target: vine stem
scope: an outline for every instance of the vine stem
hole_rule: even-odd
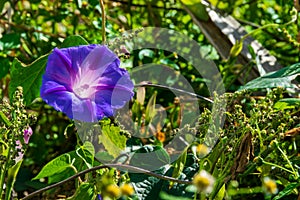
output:
[[[259,31],[267,28],[276,28],[284,26],[287,26],[293,23],[297,20],[297,14],[295,14],[290,21],[286,23],[281,25],[279,24],[271,23],[273,24],[268,24],[261,26],[258,28],[244,35],[241,39],[242,42],[246,37],[250,36]]]
[[[276,141],[275,143],[276,147],[280,152],[284,158],[285,159],[292,170],[293,174],[295,178],[296,179],[300,178],[299,177],[299,174],[298,173],[294,168],[292,164],[287,156],[282,150],[279,146],[278,142]]]
[[[128,165],[120,164],[106,164],[108,165],[95,166],[95,167],[84,170],[64,180],[57,183],[53,184],[41,189],[36,191],[21,199],[21,200],[25,200],[30,199],[34,196],[35,196],[43,192],[48,190],[59,186],[67,182],[76,178],[89,172],[105,168],[111,168],[109,167],[118,168],[124,170],[129,170],[135,173],[142,173],[148,175],[164,180],[175,182],[182,184],[192,184],[192,181],[179,180],[175,178],[162,175],[154,173],[154,172],[137,167]]]
[[[105,44],[106,40],[106,16],[104,2],[103,0],[99,0],[101,9],[102,25],[102,44]]]
[[[187,94],[194,97],[210,102],[210,103],[214,103],[214,101],[206,97],[190,92],[180,89],[168,86],[161,85],[159,84],[155,84],[148,82],[146,83],[144,83],[136,84],[135,87],[156,87],[162,89],[167,89],[173,91],[179,92],[180,93]]]

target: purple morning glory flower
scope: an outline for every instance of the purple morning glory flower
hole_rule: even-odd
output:
[[[130,78],[128,73],[125,69],[119,68],[120,61],[116,55],[106,46],[92,44],[82,46],[59,49],[55,48],[49,56],[40,91],[40,95],[45,102],[52,106],[57,110],[66,114],[69,118],[87,122],[95,122],[105,117],[110,117],[114,115],[116,110],[123,107],[127,101],[129,101],[133,95],[133,90],[134,86]]]
[[[24,140],[25,144],[28,144],[30,138],[33,133],[32,129],[29,125],[28,128],[24,130]],[[18,153],[17,157],[15,159],[16,162],[20,161],[23,157],[24,154],[21,152],[22,146],[22,145],[19,139],[18,141],[17,139],[16,144],[16,148],[20,150]]]
[[[24,140],[25,144],[28,144],[30,138],[33,133],[32,129],[29,125],[28,128],[24,130]]]

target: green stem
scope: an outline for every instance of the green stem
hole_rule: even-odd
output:
[[[256,125],[256,127],[259,139],[260,147],[261,151],[262,150],[264,149],[263,140],[261,133],[261,131],[259,127],[257,122],[255,123]]]
[[[105,44],[106,42],[106,16],[104,2],[103,0],[99,0],[101,9],[102,25],[102,44]]]
[[[242,42],[246,37],[250,36],[255,33],[261,30],[272,27],[275,28],[282,26],[286,26],[293,23],[297,20],[297,17],[293,17],[291,21],[290,19],[290,21],[286,23],[281,25],[279,24],[267,24],[256,29],[250,32],[242,37],[241,40]]]
[[[288,158],[287,156],[282,150],[279,146],[276,140],[275,145],[276,143],[276,148],[280,151],[284,158],[285,159],[292,170],[293,175],[294,173],[295,179],[298,179],[299,178],[299,174],[297,172],[294,168],[292,164]]]
[[[136,84],[134,87],[155,87],[157,88],[170,90],[185,94],[201,99],[206,101],[210,103],[214,103],[214,101],[208,98],[191,92],[176,88],[169,86],[162,85],[158,84],[154,84],[149,82],[145,83]]]
[[[261,30],[272,27],[275,28],[279,27],[281,25],[277,24],[268,24],[263,26],[262,26],[248,33],[241,38],[241,42],[242,41],[248,37]]]
[[[283,167],[273,163],[268,162],[263,160],[263,162],[262,160],[263,164],[265,164],[279,168],[290,173],[294,174],[294,172]]]
[[[3,187],[4,181],[5,173],[4,169],[3,172],[1,168],[0,182],[0,200],[2,198],[3,194]]]

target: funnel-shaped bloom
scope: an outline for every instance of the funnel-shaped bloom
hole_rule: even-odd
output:
[[[25,144],[28,144],[30,138],[33,133],[33,131],[31,127],[29,125],[28,128],[24,130],[24,138]]]
[[[15,159],[16,162],[18,162],[22,159],[24,154],[24,150],[22,150],[22,144],[19,139],[18,141],[17,139],[16,144],[16,148],[18,152],[17,153],[17,157]],[[30,138],[33,133],[33,131],[31,127],[29,126],[28,125],[27,129],[24,130],[24,140],[25,144],[28,144]]]
[[[114,115],[116,110],[124,106],[127,101],[133,96],[133,84],[127,71],[119,67],[120,61],[116,55],[105,46],[97,45],[90,45],[82,46],[59,49],[55,48],[49,56],[40,91],[40,95],[45,102],[52,106],[57,110],[66,114],[69,118],[87,122],[95,122],[105,117],[110,117]]]

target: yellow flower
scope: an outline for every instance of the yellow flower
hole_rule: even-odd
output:
[[[278,190],[276,182],[268,177],[264,177],[263,182],[263,188],[266,194],[275,194],[279,191]]]
[[[105,193],[106,195],[111,197],[114,198],[119,198],[121,196],[121,192],[120,188],[116,185],[115,184],[112,184],[108,185],[105,189]]]
[[[122,195],[129,196],[133,195],[135,191],[134,190],[134,189],[131,184],[124,184],[120,187]]]
[[[193,183],[197,188],[199,192],[207,193],[211,193],[212,192],[215,181],[215,178],[210,174],[204,170],[201,170],[200,173],[196,174],[193,179]]]

